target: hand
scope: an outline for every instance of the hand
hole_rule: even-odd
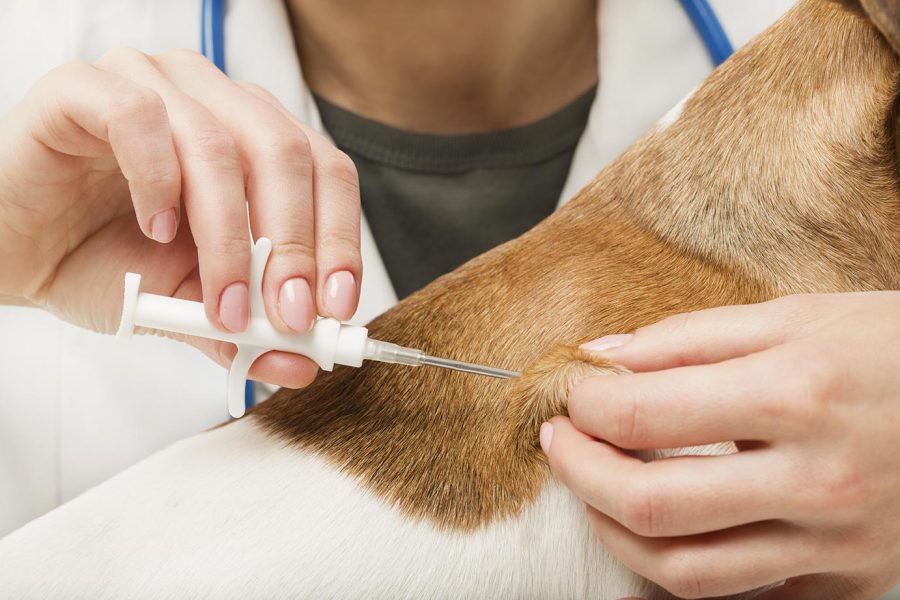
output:
[[[787,584],[761,597],[768,599],[875,599],[900,581],[900,292],[872,293],[795,296],[756,305],[726,307],[673,317],[625,336],[605,337],[585,345],[636,374],[590,378],[578,384],[569,397],[569,418],[557,417],[542,427],[541,439],[554,473],[587,503],[590,522],[601,541],[631,569],[684,598],[733,594],[786,580]],[[739,452],[722,456],[685,456],[646,463],[623,451],[685,447],[737,440]]]
[[[152,57],[125,48],[111,52],[93,64],[71,63],[48,73],[0,123],[0,296],[22,297],[74,323],[101,332],[114,332],[121,309],[123,276],[127,270],[142,273],[142,291],[203,301],[207,316],[219,328],[239,332],[247,326],[250,235],[247,219],[256,237],[271,237],[274,247],[263,281],[266,314],[279,331],[307,331],[317,314],[348,320],[356,309],[361,278],[358,180],[352,161],[320,135],[292,118],[272,95],[255,86],[231,81],[201,55],[183,50]],[[305,357],[273,352],[258,359],[251,376],[297,388],[314,379],[317,367]],[[236,352],[231,344],[191,338],[192,343],[225,366]]]

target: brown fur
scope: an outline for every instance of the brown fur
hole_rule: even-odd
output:
[[[855,4],[806,0],[711,76],[685,107],[682,117],[667,130],[651,132],[596,178],[573,202],[525,235],[474,260],[404,301],[371,324],[372,336],[440,355],[516,369],[532,365],[520,380],[502,381],[443,371],[372,364],[359,369],[339,369],[302,391],[283,390],[253,413],[269,431],[306,450],[323,455],[405,513],[445,528],[470,529],[515,514],[534,498],[550,475],[535,439],[540,422],[565,410],[565,397],[574,380],[596,371],[611,373],[616,369],[572,349],[550,351],[560,341],[576,343],[605,334],[628,331],[675,313],[719,305],[760,301],[786,293],[898,287],[900,207],[891,115],[898,86],[898,59]]]

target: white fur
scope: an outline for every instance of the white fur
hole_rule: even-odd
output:
[[[660,118],[655,125],[655,130],[659,132],[664,131],[678,120],[687,102],[691,97],[696,89],[696,88],[690,92]]]
[[[646,583],[626,570],[597,543],[587,524],[582,505],[560,485],[552,482],[522,515],[467,533],[437,530],[433,525],[404,517],[323,460],[287,446],[262,432],[251,417],[171,446],[0,541],[0,598],[91,598],[267,598],[612,598],[655,595]]]

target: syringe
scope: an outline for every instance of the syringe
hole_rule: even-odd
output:
[[[272,245],[268,238],[260,238],[252,248],[250,283],[250,317],[245,331],[235,333],[219,330],[206,319],[203,303],[140,292],[141,275],[129,272],[125,276],[123,311],[117,337],[130,338],[136,326],[233,343],[239,348],[228,373],[227,403],[229,412],[236,419],[244,414],[244,383],[251,365],[261,355],[273,349],[307,356],[328,372],[337,364],[360,367],[365,359],[414,366],[428,365],[499,378],[518,377],[517,372],[431,356],[419,350],[369,338],[367,328],[345,324],[330,318],[319,318],[310,331],[302,334],[289,334],[276,330],[266,316],[261,293],[261,281]]]

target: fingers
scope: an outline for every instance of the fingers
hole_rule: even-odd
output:
[[[155,90],[166,104],[175,147],[181,164],[183,198],[191,229],[197,248],[206,314],[210,321],[229,331],[243,331],[246,327],[248,318],[250,238],[245,196],[243,170],[234,139],[208,110],[180,91],[159,72],[148,57],[134,50],[117,50],[106,55],[97,62],[98,66]]]
[[[787,384],[799,377],[799,370],[792,367],[797,361],[778,358],[788,351],[775,350],[710,365],[682,367],[661,371],[586,378],[577,384],[569,395],[568,408],[571,419],[579,430],[627,449],[645,449],[683,447],[729,441],[772,440],[808,430],[809,422],[789,417],[805,405],[800,386]],[[771,382],[780,380],[785,386],[773,386]]]
[[[246,186],[251,226],[255,236],[269,237],[274,243],[263,280],[263,295],[268,317],[275,326],[284,331],[306,332],[311,328],[316,317],[314,297],[316,277],[314,202],[312,187],[313,169],[309,142],[304,132],[293,126],[270,106],[243,90],[219,71],[211,68],[206,59],[193,53],[177,52],[161,56],[157,61],[160,71],[180,89],[208,108],[227,129],[235,141],[246,176]]]
[[[697,534],[773,518],[787,518],[791,516],[782,499],[772,493],[772,489],[787,488],[793,479],[774,453],[764,449],[723,456],[682,456],[645,463],[606,443],[595,440],[579,431],[564,416],[551,419],[552,437],[548,445],[545,433],[542,446],[549,446],[548,458],[554,475],[586,503],[608,515],[636,534],[649,537],[664,537]]]
[[[821,562],[821,547],[812,536],[803,530],[775,521],[756,523],[737,528],[697,536],[677,538],[646,538],[635,534],[596,510],[589,509],[588,514],[591,525],[601,542],[632,570],[658,584],[676,596],[683,598],[700,598],[735,594],[775,583],[795,574],[808,572]]]
[[[257,358],[252,365],[248,373],[248,378],[253,380],[262,381],[282,387],[297,389],[305,387],[314,381],[318,373],[318,365],[309,358],[294,354],[277,351],[271,351]],[[220,365],[227,368],[231,365],[237,350],[233,344],[202,338],[191,337],[178,334],[165,333],[167,337],[190,343]]]
[[[165,103],[158,93],[152,89],[107,72],[85,63],[71,63],[52,72],[37,86],[41,119],[36,120],[42,131],[36,132],[38,139],[57,151],[78,156],[104,152],[84,136],[85,132],[97,140],[108,143],[128,183],[138,223],[144,235],[162,243],[174,240],[180,218],[181,190],[181,172]]]
[[[715,308],[672,316],[652,325],[638,329],[631,338],[613,335],[613,339],[601,338],[583,345],[584,349],[602,351],[604,356],[635,371],[658,370],[681,366],[710,363],[747,355],[781,343],[806,319],[804,305],[808,296],[790,296],[765,303]],[[622,344],[612,347],[606,347],[610,344]]]
[[[316,161],[316,247],[319,281],[317,301],[321,314],[344,320],[351,319],[358,306],[362,267],[360,255],[360,195],[357,171],[351,159],[341,152],[322,153],[323,158]]]
[[[248,378],[267,382],[275,385],[296,389],[310,385],[318,373],[318,367],[315,362],[305,356],[277,351],[273,351],[262,355],[253,363],[248,374]],[[223,367],[228,368],[231,364],[237,350],[234,344],[203,338],[190,337],[169,332],[161,332],[168,337],[190,343]],[[194,300],[199,299],[201,294],[199,279],[196,274],[192,274],[180,283],[172,294],[173,297]]]
[[[273,249],[264,280],[264,296],[270,320],[293,331],[307,331],[318,313],[343,319],[351,318],[358,300],[359,260],[359,194],[355,168],[350,160],[322,138],[287,117],[285,112],[239,86],[216,70],[201,67],[179,55],[178,60],[160,59],[160,69],[175,84],[209,108],[229,129],[238,144],[247,173],[247,187],[252,228],[255,234],[273,239]]]
[[[350,319],[358,306],[362,267],[360,251],[360,191],[357,171],[351,159],[332,145],[325,137],[296,120],[277,100],[272,94],[259,86],[245,82],[238,82],[241,87],[269,104],[307,134],[313,159],[313,194],[315,198],[316,258],[317,266],[317,303],[319,314],[345,320]]]

